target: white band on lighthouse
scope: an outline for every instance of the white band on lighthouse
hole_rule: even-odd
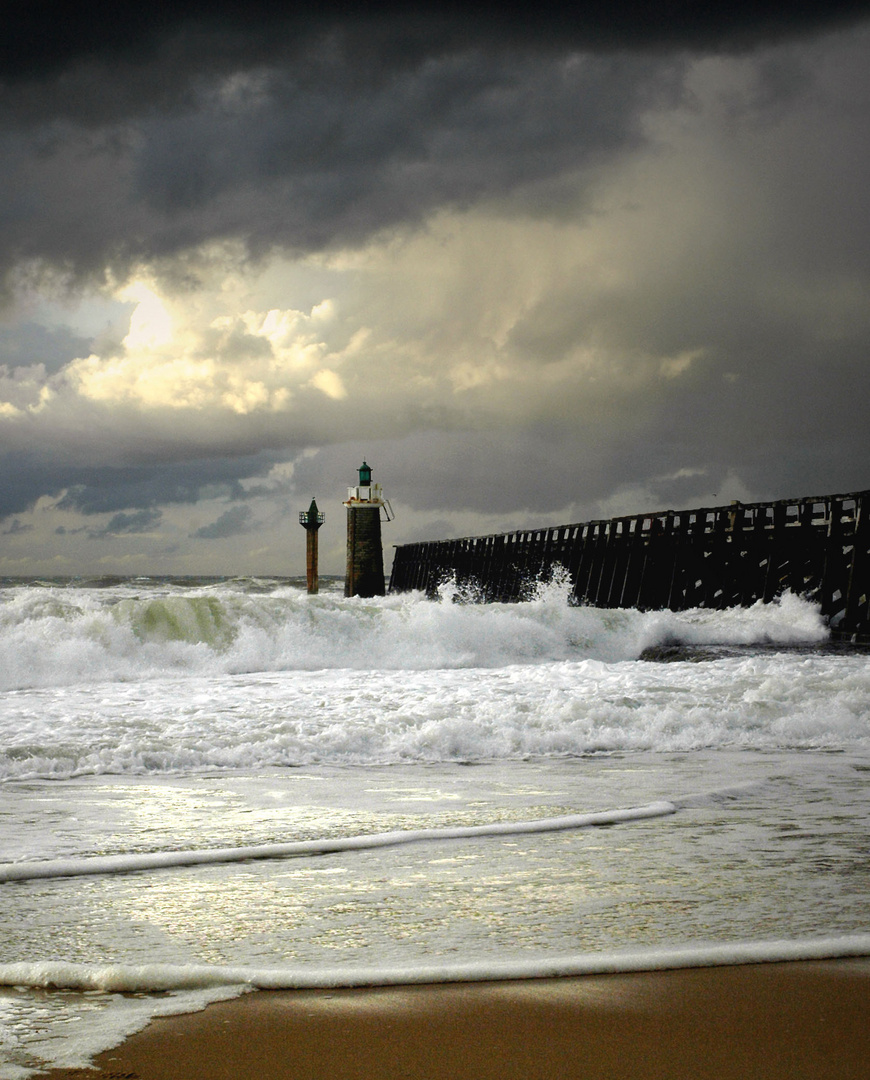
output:
[[[378,484],[374,484],[367,486],[348,487],[348,497],[344,504],[346,506],[350,506],[361,503],[365,505],[379,505],[383,504],[382,485]]]

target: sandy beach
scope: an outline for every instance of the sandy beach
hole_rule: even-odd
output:
[[[581,1077],[585,1080],[748,1080],[858,1080],[865,1077],[870,1053],[870,960],[853,960],[766,964],[569,978],[361,989],[254,992],[194,1014],[159,1019],[95,1061],[96,1070],[55,1070],[41,1075],[56,1080],[237,1080],[288,1077],[310,1080],[528,1080]]]

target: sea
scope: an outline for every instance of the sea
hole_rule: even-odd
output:
[[[326,578],[313,596],[300,578],[0,580],[0,1080],[19,1080],[49,1067],[81,1067],[157,1015],[195,1010],[214,1000],[271,987],[362,985],[538,976],[870,953],[870,656],[866,648],[833,643],[816,605],[794,595],[729,611],[646,612],[571,606],[569,581],[558,574],[514,604],[486,604],[447,581],[434,599],[417,593],[345,599],[341,580]]]

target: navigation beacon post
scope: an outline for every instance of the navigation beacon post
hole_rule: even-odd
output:
[[[300,524],[306,529],[306,554],[307,590],[309,594],[317,594],[319,590],[318,559],[318,531],[325,519],[324,513],[318,511],[315,499],[313,497],[308,511],[300,512],[299,517]]]
[[[348,497],[344,504],[347,508],[347,564],[345,586],[345,596],[373,597],[385,594],[385,585],[381,531],[382,512],[386,521],[391,520],[393,516],[389,502],[383,498],[381,484],[372,484],[370,468],[365,461],[359,469],[359,485],[348,489]]]

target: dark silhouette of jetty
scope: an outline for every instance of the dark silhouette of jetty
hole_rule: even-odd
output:
[[[537,581],[548,579],[560,565],[571,576],[573,601],[598,607],[684,610],[697,607],[721,609],[772,600],[787,590],[818,603],[834,637],[857,642],[870,642],[870,490],[855,493],[678,511],[665,511],[554,527],[396,546],[389,591],[422,590],[433,596],[444,581],[452,579],[485,602],[522,600]]]

